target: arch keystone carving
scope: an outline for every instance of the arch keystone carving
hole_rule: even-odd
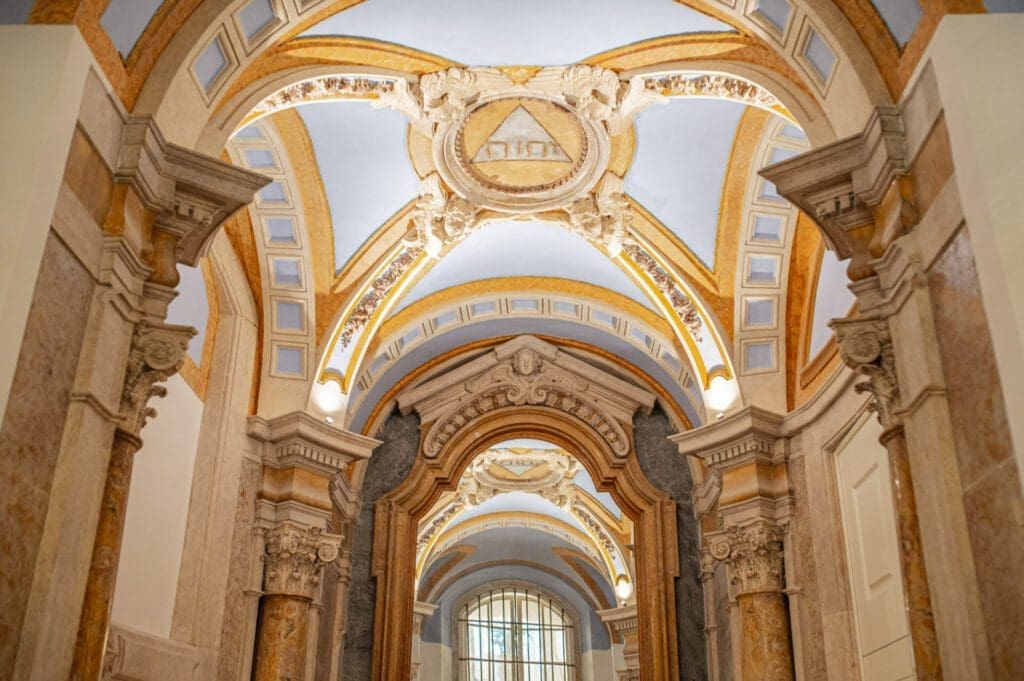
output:
[[[655,395],[566,354],[554,346],[531,336],[519,336],[460,368],[418,386],[399,396],[398,401],[403,414],[415,410],[427,428],[422,448],[427,459],[435,459],[453,437],[483,415],[506,407],[537,406],[552,408],[581,420],[598,433],[617,457],[625,458],[631,449],[627,431],[637,410],[649,410],[654,406]]]

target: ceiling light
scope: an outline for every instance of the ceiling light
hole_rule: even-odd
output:
[[[628,576],[621,574],[617,577],[614,590],[617,597],[623,602],[627,601],[633,594],[633,586]]]
[[[711,379],[708,389],[704,393],[705,404],[713,412],[721,413],[727,410],[735,401],[738,396],[738,388],[735,380],[728,379],[723,376],[719,375]]]
[[[337,413],[344,406],[344,397],[338,384],[336,381],[331,380],[324,383],[317,382],[313,384],[312,393],[312,399],[316,406],[326,415]]]

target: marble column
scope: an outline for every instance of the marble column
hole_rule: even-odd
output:
[[[100,678],[115,586],[134,457],[142,445],[139,435],[146,421],[157,412],[147,405],[151,397],[166,395],[166,389],[159,384],[181,369],[189,341],[196,332],[194,328],[164,324],[143,320],[136,326],[132,339],[121,401],[121,424],[116,428],[105,484],[75,648],[71,677],[75,681],[94,681]]]
[[[794,677],[790,629],[783,588],[783,527],[772,521],[760,519],[743,525],[734,525],[715,535],[709,542],[711,556],[729,565],[730,582],[740,610],[742,636],[741,681],[793,681]]]
[[[912,638],[917,680],[938,681],[943,678],[927,572],[921,542],[921,532],[906,438],[902,421],[895,413],[900,400],[891,335],[886,320],[878,318],[862,317],[850,320],[834,320],[831,325],[836,334],[841,354],[847,365],[868,377],[867,381],[857,384],[856,390],[872,394],[870,408],[875,412],[884,429],[878,440],[887,448],[900,549],[901,573],[904,590],[905,606]]]
[[[264,568],[264,595],[261,599],[253,679],[258,681],[302,680],[305,676],[310,607],[317,589],[323,567],[337,558],[341,538],[325,534],[318,528],[307,528],[291,523],[284,523],[267,531],[265,543]]]

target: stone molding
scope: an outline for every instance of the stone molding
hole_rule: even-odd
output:
[[[152,397],[164,397],[167,392],[166,387],[157,384],[165,382],[171,375],[178,373],[183,365],[190,339],[197,333],[194,328],[151,321],[144,319],[135,326],[132,338],[121,396],[121,430],[137,438],[148,419],[156,416],[156,410],[147,404]]]
[[[752,463],[771,465],[784,461],[787,449],[781,442],[784,438],[783,417],[774,413],[754,406],[750,406],[709,425],[674,435],[670,438],[679,448],[680,454],[700,457],[710,469],[719,473]]]
[[[635,604],[612,609],[601,610],[596,613],[611,632],[619,634],[624,644],[623,653],[625,668],[617,671],[617,681],[640,681],[639,647],[638,643],[639,629],[637,613],[637,608]]]
[[[828,323],[836,335],[841,356],[846,365],[867,377],[867,380],[857,383],[854,389],[859,393],[870,393],[869,408],[874,411],[883,427],[888,428],[898,425],[900,420],[896,413],[900,404],[900,392],[895,363],[895,356],[888,321],[878,316],[863,316],[848,320],[836,319]]]
[[[264,553],[264,593],[271,595],[288,595],[312,600],[316,596],[322,568],[334,562],[339,556],[341,536],[324,533],[319,527],[303,527],[294,523],[282,522],[268,529],[265,534]]]
[[[779,193],[817,221],[829,246],[842,261],[863,250],[853,232],[875,222],[873,207],[879,204],[894,181],[908,172],[909,162],[903,120],[899,109],[892,107],[880,107],[875,109],[863,132],[766,167],[758,171],[762,176],[775,184]]]
[[[428,425],[422,448],[428,460],[436,458],[452,437],[479,416],[504,407],[533,405],[549,407],[576,417],[597,431],[617,456],[625,458],[630,451],[630,441],[626,431],[636,410],[653,408],[655,397],[646,391],[572,357],[551,345],[531,336],[521,336],[502,345],[481,357],[440,377],[405,391],[398,396],[398,404],[404,415],[415,409],[424,424]]]
[[[262,458],[264,465],[274,468],[298,467],[331,478],[347,470],[349,463],[369,458],[373,449],[381,443],[377,440],[336,428],[309,413],[297,411],[267,420],[258,416],[250,416],[248,422],[248,434],[262,444]]]
[[[251,202],[255,193],[270,182],[269,178],[165,141],[153,118],[149,116],[129,116],[123,126],[115,180],[130,184],[146,206],[156,214],[155,228],[171,237],[171,252],[166,254],[156,253],[157,262],[155,269],[166,277],[171,275],[166,269],[180,262],[194,267],[205,251],[216,229],[234,212]]]
[[[781,592],[783,588],[783,540],[786,529],[785,524],[762,518],[747,523],[728,526],[725,530],[705,535],[705,541],[708,552],[715,561],[724,562],[730,567],[730,582],[735,596],[767,592]]]

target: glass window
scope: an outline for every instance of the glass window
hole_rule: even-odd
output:
[[[573,622],[571,616],[561,606],[542,594],[515,587],[503,587],[481,593],[462,606],[459,613],[461,678],[465,681],[573,681],[575,677]]]

